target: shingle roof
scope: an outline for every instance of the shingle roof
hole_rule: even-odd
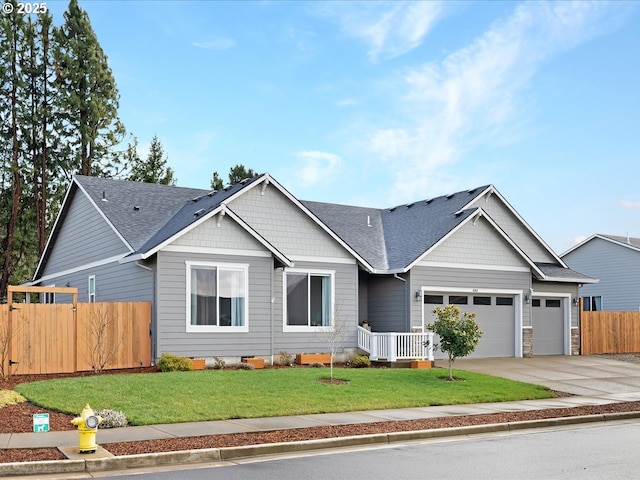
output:
[[[160,230],[170,220],[193,198],[200,195],[206,195],[207,190],[162,185],[77,175],[74,179],[96,204],[115,228],[135,251],[139,248]]]
[[[478,210],[467,206],[492,186],[486,186],[386,209],[369,208],[310,201],[301,201],[303,205],[377,272],[391,272],[405,269]],[[268,174],[264,174],[219,191],[215,191],[82,176],[76,176],[75,180],[98,207],[113,226],[134,251],[131,255],[149,253],[199,219],[220,207],[228,199]],[[557,281],[575,281],[587,283],[590,278],[557,264],[536,264],[544,275]]]
[[[590,283],[597,283],[598,280],[570,269],[554,263],[536,263],[536,265],[543,273],[548,280],[551,280],[563,282]]]
[[[637,238],[625,236],[618,236],[612,235],[600,234],[601,237],[609,238],[609,239],[638,248],[640,248],[640,238]]]
[[[395,270],[405,268],[418,258],[472,214],[476,209],[461,210],[490,186],[485,186],[453,194],[386,209],[365,208],[306,201],[301,202],[377,270]],[[368,217],[371,227],[367,227]]]
[[[223,190],[211,191],[200,191],[199,195],[186,202],[183,202],[180,209],[150,238],[142,245],[138,248],[136,253],[142,253],[148,251],[174,236],[199,218],[204,216],[217,208],[226,200],[250,184],[262,178],[264,174],[253,178],[245,180],[237,184],[229,186]]]

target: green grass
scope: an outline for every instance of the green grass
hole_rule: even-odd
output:
[[[77,415],[87,402],[95,409],[110,409],[123,411],[131,424],[138,425],[320,413],[518,400],[553,397],[548,388],[455,369],[454,376],[465,381],[450,382],[445,380],[446,369],[334,369],[334,378],[346,379],[350,383],[343,385],[326,384],[316,380],[329,375],[327,370],[307,368],[253,370],[252,371],[218,370],[148,374],[104,375],[51,380],[18,385],[15,389],[33,403],[46,408]]]

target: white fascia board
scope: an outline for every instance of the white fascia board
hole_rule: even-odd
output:
[[[117,255],[85,264],[69,269],[61,271],[39,278],[32,280],[31,284],[41,283],[55,278],[80,272],[85,270],[102,266],[112,263],[122,263],[123,256],[128,254],[120,254],[122,255]]]
[[[48,239],[33,276],[32,281],[35,281],[39,273],[42,266],[42,263],[49,249],[52,240],[57,230],[58,225],[61,220],[62,215],[65,214],[65,207],[67,207],[68,198],[75,182],[76,186],[75,176],[74,176],[66,192],[63,200],[62,205],[58,213],[52,229],[51,230]]]
[[[222,203],[223,211],[228,215],[242,228],[267,249],[280,261],[288,267],[293,267],[294,263],[288,258],[247,223],[238,215],[225,204]]]
[[[365,260],[338,236],[307,208],[296,198],[281,185],[268,174],[265,175],[265,180],[269,180],[270,184],[274,186],[293,203],[309,217],[313,221],[344,248],[366,268],[369,272],[373,273],[375,269]]]
[[[475,200],[485,195],[495,194],[502,202],[516,217],[521,223],[540,243],[562,266],[568,269],[568,267],[560,257],[551,248],[524,219],[509,203],[501,193],[492,185],[481,194],[477,196]]]
[[[595,238],[599,238],[604,239],[604,238],[597,234],[593,234],[595,235],[592,235],[586,239],[571,247],[563,253],[562,252],[561,257],[563,257]]]
[[[108,218],[106,216],[104,213],[93,200],[80,183],[76,181],[75,176],[73,180],[74,180],[78,186],[78,187],[83,193],[109,226],[128,249],[130,252],[134,252],[135,250],[121,234]]]
[[[174,241],[208,220],[223,210],[223,203],[221,205],[200,218],[191,223],[175,234],[162,242],[151,249],[128,258],[124,261],[129,261],[147,259],[170,244],[174,242]]]
[[[599,279],[592,279],[576,278],[554,277],[548,276],[542,279],[538,279],[538,281],[545,282],[571,283],[584,284],[594,284],[599,283]]]
[[[449,232],[419,257],[410,264],[406,269],[408,271],[421,261],[443,243],[464,226],[471,221],[474,222],[481,217],[485,218],[488,222],[514,249],[536,273],[541,278],[546,278],[543,273],[535,264],[506,234],[491,218],[482,208],[476,206],[476,211]]]
[[[640,251],[640,248],[634,245],[621,241],[605,236],[607,235],[600,234],[596,234],[595,237],[605,240],[616,245],[622,246],[631,249],[635,251]]]
[[[74,186],[85,195],[85,196],[123,243],[130,252],[135,251],[132,247],[109,220],[102,211],[95,203],[91,197],[77,180],[75,175],[74,175],[68,188],[57,216],[42,254],[39,261],[32,280],[36,281],[41,269],[43,260],[46,258],[54,236],[58,233],[58,229],[62,221],[62,217],[66,215],[69,208],[68,202]]]
[[[225,203],[229,203],[245,192],[250,190],[256,186],[267,180],[271,180],[269,174],[264,174],[263,178],[256,181],[250,185],[240,189],[240,190],[227,198],[224,203],[221,204],[213,210],[190,224],[169,238],[147,251],[123,260],[126,261],[130,261],[146,259],[153,255],[182,236],[217,214],[223,209]]]

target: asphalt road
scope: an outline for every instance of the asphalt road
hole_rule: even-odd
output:
[[[506,479],[559,479],[578,478],[582,480],[609,479],[638,479],[640,466],[640,420],[615,423],[593,424],[508,434],[494,434],[478,437],[441,439],[388,447],[292,456],[288,458],[256,459],[204,468],[169,471],[112,477],[125,480],[166,480],[178,478],[185,480],[207,479],[243,480],[250,479],[271,480],[316,479],[320,480],[369,479],[481,479],[495,480]]]

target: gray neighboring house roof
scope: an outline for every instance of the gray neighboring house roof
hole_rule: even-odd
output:
[[[570,248],[560,256],[563,257],[585,244],[589,242],[595,238],[598,238],[633,250],[640,251],[640,238],[638,238],[627,236],[620,236],[604,234],[595,234]]]
[[[366,208],[307,201],[301,202],[376,269],[380,271],[405,269],[454,229],[476,212],[476,208],[462,210],[468,204],[485,191],[490,186],[483,186],[474,189],[385,209]]]

